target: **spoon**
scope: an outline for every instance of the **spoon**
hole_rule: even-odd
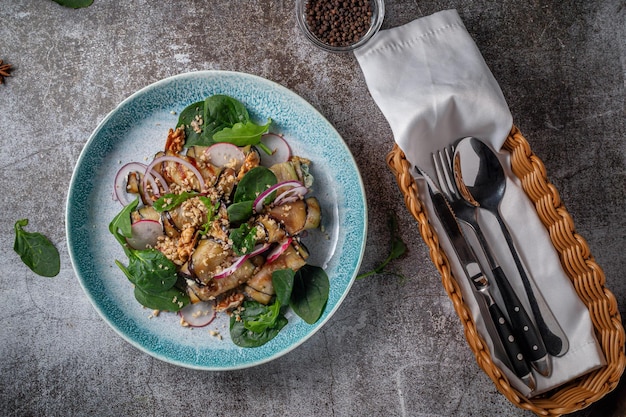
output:
[[[486,210],[493,214],[497,220],[517,268],[530,304],[532,312],[548,353],[554,356],[562,356],[568,349],[568,341],[541,293],[532,288],[537,284],[531,283],[514,245],[512,237],[500,213],[500,204],[504,196],[506,185],[506,179],[504,171],[495,153],[481,141],[472,137],[460,140],[456,147],[454,158],[454,165],[455,179],[463,197],[468,203]],[[550,328],[546,322],[550,321]]]

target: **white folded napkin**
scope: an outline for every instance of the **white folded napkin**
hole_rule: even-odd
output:
[[[367,44],[355,52],[371,94],[389,123],[395,140],[409,161],[435,178],[431,152],[441,149],[458,139],[469,136],[480,138],[494,149],[500,151],[512,126],[512,117],[501,91],[478,49],[455,10],[447,10],[414,21],[400,27],[381,31]],[[525,194],[518,179],[511,172],[508,152],[499,152],[507,177],[507,189],[500,209],[516,244],[520,257],[568,339],[570,348],[562,357],[552,357],[553,373],[547,378],[535,373],[537,389],[532,393],[501,361],[502,354],[493,343],[471,285],[467,279],[459,278],[465,301],[471,310],[479,331],[489,345],[494,360],[507,375],[512,385],[523,395],[530,397],[549,390],[605,364],[605,360],[595,337],[589,313],[562,269],[558,255],[532,204]],[[439,234],[442,245],[451,261],[454,277],[465,277],[462,268],[433,211],[423,178],[416,174],[421,199],[425,203],[431,222]],[[499,244],[492,244],[495,255],[523,303],[531,311],[516,269],[504,240]],[[497,223],[488,216],[481,216],[487,220],[483,228],[489,239],[502,239]]]

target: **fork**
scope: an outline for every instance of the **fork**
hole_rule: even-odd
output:
[[[512,325],[513,331],[521,341],[521,345],[526,356],[530,358],[531,366],[543,376],[549,376],[551,372],[551,365],[548,354],[543,341],[538,331],[497,261],[494,257],[478,221],[478,207],[471,205],[463,197],[457,186],[453,162],[454,146],[450,145],[442,150],[435,152],[432,156],[440,189],[448,201],[458,220],[467,225],[473,232],[477,238],[488,265],[493,275],[496,284],[499,289]]]

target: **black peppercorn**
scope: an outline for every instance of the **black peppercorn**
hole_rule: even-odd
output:
[[[348,46],[357,42],[366,34],[371,24],[372,16],[372,9],[371,0],[307,0],[305,8],[306,21],[312,33],[316,34],[320,41],[326,44],[337,47],[343,47]]]

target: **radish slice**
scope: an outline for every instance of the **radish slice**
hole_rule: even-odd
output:
[[[147,219],[142,219],[132,224],[131,229],[132,237],[126,239],[129,246],[137,250],[142,250],[155,247],[157,243],[158,237],[164,235],[162,224],[158,221]]]
[[[256,198],[253,203],[254,210],[258,213],[262,211],[264,203],[267,197],[273,192],[280,188],[287,187],[292,187],[290,188],[299,187],[304,187],[300,182],[293,180],[288,181],[284,181],[276,184],[270,187],[261,193]]]
[[[178,313],[184,321],[184,322],[193,327],[204,327],[211,323],[216,316],[216,312],[213,308],[212,303],[204,301],[189,304],[181,309]]]
[[[205,153],[210,163],[220,168],[228,166],[238,170],[245,160],[245,155],[236,145],[229,143],[217,143],[212,145],[206,149]]]
[[[127,184],[128,175],[133,172],[144,173],[146,168],[147,167],[143,164],[135,162],[131,162],[121,167],[117,173],[115,178],[114,193],[115,197],[121,204],[125,206],[130,203],[131,200],[126,188]]]
[[[272,244],[266,243],[262,244],[258,244],[254,247],[252,251],[249,255],[250,257],[258,255],[266,251],[271,245]]]
[[[266,262],[270,263],[274,261],[289,247],[292,242],[293,238],[291,237],[287,237],[286,239],[279,243],[279,245],[274,249],[270,253],[267,257]]]
[[[202,176],[198,169],[191,163],[181,158],[168,155],[155,158],[148,166],[145,171],[143,182],[144,197],[146,198],[146,201],[151,201],[146,185],[151,180],[152,193],[157,197],[161,194],[151,174],[158,174],[152,170],[153,168],[160,163],[167,162],[172,162],[180,164],[184,166],[192,172],[197,178],[199,182],[201,192],[205,189],[206,185]],[[165,180],[162,185],[166,186]],[[158,180],[161,181],[162,177]]]
[[[291,156],[291,150],[286,140],[282,136],[268,132],[261,137],[261,142],[273,152],[269,155],[263,151],[259,152],[262,166],[269,167],[278,163],[287,162]]]
[[[226,277],[230,275],[236,271],[244,262],[248,257],[248,255],[244,255],[235,259],[235,261],[227,268],[223,270],[219,273],[213,276],[214,279],[221,279]]]

